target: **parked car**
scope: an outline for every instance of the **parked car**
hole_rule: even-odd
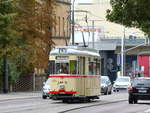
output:
[[[122,89],[126,89],[127,90],[129,85],[131,84],[130,77],[118,77],[114,83],[113,88],[114,93],[116,90],[117,92]]]
[[[108,76],[101,76],[101,93],[105,94],[103,95],[111,94],[112,92],[112,85],[110,79],[109,80]]]
[[[42,98],[45,99],[48,97],[51,98],[50,93],[49,95],[50,88],[50,84],[49,86],[50,80],[51,79],[47,79],[47,81],[42,84],[44,84],[42,92],[44,92],[42,94]]]
[[[141,77],[139,78],[135,78],[131,84],[131,85],[128,89],[129,96],[128,99],[129,104],[138,103],[138,100],[150,100],[150,78],[146,77]]]

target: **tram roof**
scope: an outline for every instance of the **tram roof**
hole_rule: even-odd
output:
[[[50,53],[50,55],[61,55],[59,54],[64,55],[77,55],[92,56],[100,56],[98,52],[94,49],[85,47],[75,46],[56,46]]]

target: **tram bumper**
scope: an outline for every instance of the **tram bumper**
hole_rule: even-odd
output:
[[[70,91],[61,90],[57,91],[52,91],[48,92],[50,93],[53,100],[60,100],[66,98],[74,98],[76,93],[78,92],[74,91]]]

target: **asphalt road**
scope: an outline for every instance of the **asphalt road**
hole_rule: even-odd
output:
[[[79,102],[73,103],[62,103],[61,101],[57,101],[49,100],[50,99],[43,100],[41,97],[25,99],[15,99],[3,101],[0,101],[0,113],[65,113],[63,112],[70,113],[145,113],[143,112],[150,109],[150,101],[145,102],[142,102],[141,100],[139,104],[131,105],[128,104],[127,99],[128,96],[126,92],[122,92],[120,93],[113,93],[112,95],[102,96],[101,95],[100,99],[93,101],[89,103],[77,103]],[[150,110],[149,112],[146,113],[150,113]]]
[[[146,102],[138,103],[140,104],[129,105],[127,101],[122,101],[124,102],[113,103],[104,105],[96,106],[89,107],[80,109],[77,109],[72,111],[66,112],[69,113],[150,113],[150,101],[145,103]]]

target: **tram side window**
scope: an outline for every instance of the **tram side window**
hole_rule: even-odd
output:
[[[93,66],[93,62],[89,62],[89,74],[93,74],[94,73]]]
[[[77,74],[77,61],[73,60],[71,60],[70,63],[70,74]]]
[[[96,62],[96,74],[99,75],[100,73],[100,63],[98,62]]]
[[[94,75],[96,75],[100,73],[99,69],[100,71],[99,67],[100,69],[100,67],[97,59],[94,59],[94,61],[90,61],[89,59],[89,74]]]
[[[68,63],[56,63],[56,73],[59,74],[68,74],[69,72],[69,67]]]
[[[49,63],[49,65],[48,68],[49,66],[48,73],[51,74],[55,74],[55,61],[51,60]]]

